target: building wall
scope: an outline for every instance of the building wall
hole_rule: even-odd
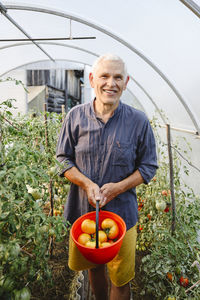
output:
[[[28,95],[27,93],[22,86],[23,85],[16,85],[14,81],[9,81],[5,82],[1,82],[0,85],[0,102],[2,102],[8,99],[16,99],[16,102],[14,102],[14,106],[18,108],[16,109],[11,110],[14,116],[18,114],[18,112],[25,114],[27,113],[27,103]],[[26,71],[24,70],[16,70],[11,72],[5,77],[3,79],[10,77],[11,77],[12,79],[21,80],[25,86],[26,84]]]

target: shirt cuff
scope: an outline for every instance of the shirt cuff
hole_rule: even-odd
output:
[[[59,176],[64,177],[64,173],[71,168],[75,166],[75,165],[72,161],[66,160],[67,161],[63,161],[61,164],[63,165],[60,167],[59,174],[58,172]]]
[[[138,167],[138,169],[140,173],[143,178],[145,184],[148,184],[150,181],[154,176],[156,172],[157,168],[158,167],[152,166],[148,166],[148,171],[146,166],[142,167],[144,166],[142,166],[140,167]]]

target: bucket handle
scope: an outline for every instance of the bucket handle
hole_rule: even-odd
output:
[[[99,222],[99,200],[96,200],[96,248],[99,248],[99,241],[98,236]]]

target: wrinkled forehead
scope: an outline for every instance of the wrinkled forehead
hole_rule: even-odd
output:
[[[124,61],[118,60],[101,60],[96,66],[96,67],[93,72],[95,74],[105,73],[110,74],[114,74],[114,73],[123,75],[125,78],[126,74],[125,66],[123,62]]]

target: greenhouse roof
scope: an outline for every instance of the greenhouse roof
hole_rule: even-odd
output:
[[[0,1],[0,76],[8,76],[10,71],[38,62],[49,62],[53,68],[64,67],[66,62],[75,64],[79,66],[91,66],[98,55],[110,52],[120,55],[127,64],[130,80],[128,87],[131,92],[138,100],[144,108],[150,118],[157,110],[160,124],[168,123],[172,126],[200,134],[200,86],[199,82],[200,74],[200,24],[199,20],[200,12],[200,1],[160,0],[128,0],[123,3],[119,0],[101,1],[92,1],[32,0],[30,1]]]

